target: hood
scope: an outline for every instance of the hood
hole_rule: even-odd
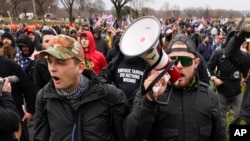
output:
[[[32,42],[28,36],[27,34],[22,34],[18,37],[17,42],[17,44],[20,49],[20,46],[25,45],[27,45],[28,46],[30,51],[30,56],[34,51],[34,46]]]
[[[6,32],[1,35],[2,37],[2,39],[7,38],[11,40],[12,42],[12,44],[11,44],[14,49],[15,47],[16,46],[14,37],[10,34],[12,33]]]
[[[95,33],[99,35],[97,38],[94,39],[100,40],[101,38],[101,30],[96,28],[96,29],[93,30],[93,35]]]
[[[95,51],[96,49],[96,47],[93,35],[90,31],[84,31],[83,33],[82,31],[80,38],[81,36],[81,39],[84,34],[88,37],[89,41],[89,50],[85,52],[90,52],[90,53]]]
[[[33,46],[39,51],[43,50],[42,49],[41,41],[41,37],[39,33],[38,32],[34,32],[35,37],[35,41],[33,42]]]

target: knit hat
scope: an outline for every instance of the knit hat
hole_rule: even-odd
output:
[[[13,40],[13,39],[12,35],[8,32],[4,32],[1,36],[2,36],[2,39],[7,38],[11,40]]]
[[[58,59],[65,60],[65,59],[76,58],[80,60],[80,61],[84,61],[84,56],[82,48],[79,42],[77,41],[73,38],[69,36],[60,34],[60,35],[55,36],[51,41],[51,46],[47,49],[40,52],[39,57],[42,58],[48,55],[48,54]]]
[[[96,27],[93,31],[93,33],[100,34],[101,32],[101,30],[97,28]]]
[[[13,42],[11,44],[14,49],[15,45],[15,40],[13,36],[12,37],[11,33],[7,32],[4,32],[1,36],[3,41],[4,38],[7,38],[11,40]]]
[[[192,39],[191,39],[185,35],[181,33],[179,33],[175,35],[170,41],[166,50],[166,53],[174,52],[179,51],[185,51],[195,54],[193,55],[197,55],[196,45],[195,44]],[[172,49],[173,44],[178,41],[182,42],[186,44],[187,48],[174,48]]]

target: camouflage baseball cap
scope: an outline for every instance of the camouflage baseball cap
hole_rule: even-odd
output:
[[[75,40],[75,39],[69,36],[60,34],[60,35],[55,36],[50,42],[50,47],[45,50],[41,51],[39,55],[40,58],[42,58],[49,54],[50,55],[58,59],[65,60],[65,59],[76,58],[80,60],[80,61],[84,61],[84,56],[82,48],[79,42]]]

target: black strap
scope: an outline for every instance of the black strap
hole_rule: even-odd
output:
[[[157,81],[158,81],[171,69],[175,62],[176,61],[171,61],[169,65],[153,80],[151,84],[150,82],[150,84],[146,90],[143,84],[145,83],[142,83],[141,84],[141,94],[144,95],[147,93],[150,93],[148,92],[152,91],[153,86],[155,85]],[[147,77],[151,71],[152,69],[151,67],[145,71],[142,79],[142,82],[144,82]]]

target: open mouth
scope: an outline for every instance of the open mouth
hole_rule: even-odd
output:
[[[180,78],[183,78],[185,75],[182,73],[180,73]]]
[[[54,82],[57,82],[61,79],[59,77],[53,76],[52,77],[52,78]]]

